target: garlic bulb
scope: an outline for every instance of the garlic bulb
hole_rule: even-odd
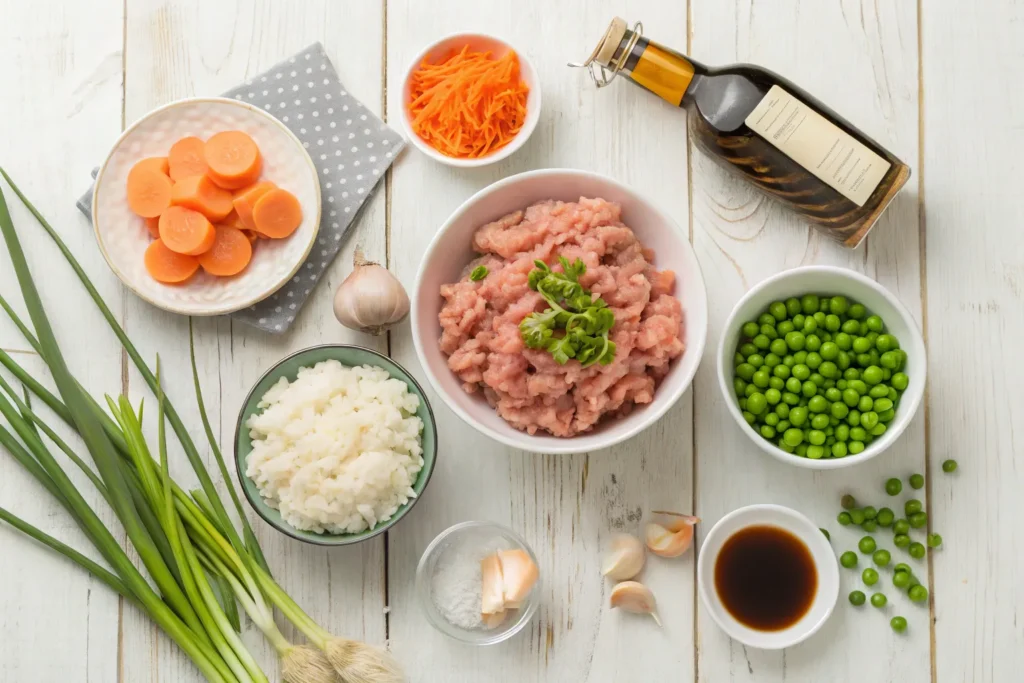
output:
[[[694,525],[700,521],[697,517],[670,512],[657,511],[653,514],[660,516],[658,521],[646,524],[645,537],[647,547],[655,554],[662,557],[671,558],[678,557],[687,551],[692,543],[694,531]]]
[[[645,563],[645,549],[640,540],[633,535],[620,533],[613,536],[603,561],[602,570],[603,575],[615,581],[622,581],[634,578],[642,569]]]
[[[616,585],[612,590],[610,596],[610,607],[619,608],[632,613],[650,614],[657,624],[661,627],[661,623],[656,611],[656,601],[652,592],[643,584],[633,581],[625,581]]]
[[[387,327],[402,320],[409,313],[410,301],[401,283],[385,268],[374,262],[366,261],[361,251],[357,249],[353,260],[354,269],[339,286],[334,297],[334,312],[339,322],[348,328],[377,335],[381,334]]]

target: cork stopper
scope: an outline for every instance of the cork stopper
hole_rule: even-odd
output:
[[[595,62],[600,65],[607,67],[611,64],[616,51],[620,45],[628,29],[625,20],[619,17],[615,17],[611,22],[608,28],[588,60],[588,62]]]

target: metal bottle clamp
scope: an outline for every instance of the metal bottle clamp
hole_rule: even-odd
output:
[[[584,63],[569,62],[567,66],[575,68],[588,68],[593,81],[598,88],[602,88],[610,84],[617,74],[623,67],[636,44],[642,36],[643,26],[641,22],[636,22],[631,29],[631,37],[616,59],[613,52],[618,48],[618,44],[621,40],[621,34],[625,32],[625,23],[622,19],[616,18],[612,22],[601,41]],[[600,54],[610,47],[613,55],[607,59],[607,63],[603,63],[598,59]],[[613,45],[605,45],[614,34],[620,34]]]

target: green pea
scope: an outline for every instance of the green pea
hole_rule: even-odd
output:
[[[848,453],[848,448],[846,443],[842,442],[837,442],[831,445],[832,453],[833,457],[840,458],[845,457]]]
[[[912,586],[908,592],[908,596],[912,602],[923,602],[927,600],[928,596],[928,591],[923,585],[917,584],[919,585]]]
[[[839,373],[837,365],[829,361],[824,361],[818,368],[820,374],[829,379],[833,379],[837,377]]]
[[[851,383],[856,380],[859,380],[860,376],[860,370],[856,368],[846,368],[843,373],[843,378]]]
[[[904,373],[898,372],[893,375],[892,376],[890,381],[893,388],[899,391],[903,391],[906,390],[909,384],[909,377]]]
[[[772,439],[775,437],[776,433],[775,429],[771,426],[767,424],[762,425],[759,431],[762,436],[767,439]]]
[[[826,435],[822,431],[818,430],[812,430],[808,432],[807,438],[810,444],[818,446],[825,444]]]
[[[826,380],[820,373],[812,373],[809,379],[816,387],[823,388]]]
[[[886,351],[880,355],[880,363],[883,368],[891,370],[896,370],[899,366],[899,354],[890,351]]]
[[[884,608],[887,603],[887,599],[885,595],[877,592],[871,595],[870,601],[872,605],[877,608]]]
[[[781,399],[781,392],[777,389],[773,388],[769,388],[764,392],[765,398],[768,404],[774,406],[780,403]]]
[[[926,541],[929,548],[936,548],[942,545],[942,538],[940,534],[936,533],[928,533]]]
[[[898,563],[893,568],[894,572],[903,572],[912,573],[912,569],[908,564],[902,563]]]
[[[894,616],[890,622],[891,627],[893,631],[899,633],[903,633],[907,628],[907,622],[905,618],[901,616]]]
[[[785,387],[785,381],[778,377],[772,376],[769,379],[769,387],[781,392]]]
[[[854,568],[858,563],[858,557],[853,551],[846,551],[840,555],[840,564],[845,568]]]
[[[868,391],[868,396],[873,399],[884,398],[888,397],[889,387],[881,385],[871,387]],[[766,360],[767,363],[767,357]]]
[[[782,301],[772,302],[768,308],[768,313],[776,320],[782,320],[788,317],[788,312],[785,304]]]
[[[894,521],[893,524],[893,530],[894,534],[909,534],[910,529],[910,525],[908,520],[900,518]]]
[[[927,526],[927,514],[923,511],[909,515],[908,520],[911,527],[915,529],[921,528]]]
[[[798,405],[800,398],[797,394],[788,391],[783,393],[783,400],[787,405],[794,406]]]
[[[817,386],[813,381],[807,380],[802,384],[801,391],[802,395],[806,398],[814,397],[817,393]]]
[[[868,385],[876,385],[883,381],[883,372],[881,368],[876,365],[871,365],[864,370],[862,377],[864,382]]]
[[[860,336],[860,322],[851,319],[844,322],[841,327],[841,331],[853,337],[857,337]]]
[[[803,442],[804,434],[802,430],[794,428],[790,428],[785,431],[783,435],[783,439],[785,443],[793,447],[800,445]],[[796,412],[795,408],[791,413],[791,415]]]
[[[794,329],[798,330],[802,329],[805,322],[805,317],[803,313],[798,313],[792,316],[791,321],[794,326]]]
[[[783,433],[791,427],[791,425],[788,420],[781,419],[777,425],[774,425],[777,433]],[[779,404],[787,408],[789,407],[784,404]]]
[[[763,334],[758,334],[753,338],[752,343],[757,349],[761,350],[765,350],[769,348],[771,340],[767,336]]]
[[[806,339],[803,333],[798,331],[794,331],[789,333],[785,336],[785,340],[788,347],[794,351],[799,351],[805,348],[806,343]]]
[[[736,373],[742,380],[750,381],[757,369],[752,365],[748,363],[744,363],[736,368]]]
[[[781,360],[780,356],[774,353],[769,352],[769,353],[765,355],[763,361],[764,367],[768,369],[772,369],[777,366],[781,364]]]
[[[837,514],[837,520],[840,525],[845,526],[849,526],[852,522],[851,516],[849,512],[844,511]]]
[[[752,413],[746,410],[743,410],[742,415],[745,421],[749,424],[753,425],[756,420],[756,416]]]
[[[765,325],[761,325],[760,333],[768,338],[768,339],[773,341],[778,339],[779,335],[774,325],[763,324]]]
[[[810,459],[820,459],[825,455],[825,451],[823,447],[819,445],[812,444],[807,447],[807,457]]]
[[[848,388],[843,391],[842,398],[845,405],[851,408],[858,405],[860,398],[859,394],[852,388]],[[752,377],[753,373],[751,371],[750,376]],[[750,377],[745,378],[750,380]]]
[[[828,425],[828,416],[817,414],[812,417],[811,422],[811,428],[818,430],[824,430]]]
[[[855,590],[850,593],[848,598],[850,603],[855,606],[861,606],[865,604],[866,600],[866,596],[861,590]]]
[[[807,454],[808,444],[802,443],[796,447],[795,451],[796,455],[802,457],[806,457]]]
[[[862,579],[865,585],[871,586],[877,584],[879,577],[878,572],[874,569],[869,567],[862,571]]]
[[[774,376],[780,379],[785,380],[789,378],[791,373],[790,368],[784,364],[781,364],[774,367],[772,371]]]
[[[747,384],[743,379],[739,377],[735,377],[733,381],[734,381],[734,390],[738,398],[739,397],[744,397],[744,394]]]
[[[859,427],[855,427],[850,430],[850,438],[856,441],[863,441],[867,436],[866,432],[863,428]]]
[[[792,368],[796,364],[794,355],[788,354],[783,357],[783,364],[790,368]]]
[[[767,400],[764,394],[757,392],[748,397],[747,410],[755,415],[759,415],[764,412],[767,407]]]
[[[878,526],[876,519],[866,519],[861,526],[863,530],[869,533],[872,533],[877,530]]]
[[[800,300],[794,297],[790,297],[785,301],[785,305],[787,310],[787,314],[790,316],[796,315],[802,311]]]
[[[862,414],[861,419],[863,423],[863,414],[872,410],[873,406],[873,400],[868,396],[861,396],[858,401],[858,408]]]
[[[911,543],[910,537],[906,534],[896,534],[893,539],[894,545],[901,548],[907,548]]]
[[[808,405],[809,411],[816,413],[823,413],[829,409],[829,403],[822,395],[817,395],[810,398]]]
[[[839,349],[843,351],[851,351],[853,339],[849,333],[844,331],[835,334],[834,341]]]
[[[771,314],[766,312],[767,313],[763,313],[759,316],[757,321],[758,325],[775,325],[777,321]]]
[[[956,461],[957,460],[949,459],[942,463],[942,470],[947,473],[952,473],[957,469],[958,465]]]
[[[850,454],[856,455],[864,451],[865,445],[862,441],[849,441],[848,447]]]
[[[833,386],[825,389],[824,396],[828,401],[833,402],[841,401],[842,396],[842,392],[838,389]]]
[[[749,356],[753,354],[758,353],[758,348],[751,343],[748,342],[741,345],[738,350],[745,357]]]
[[[885,490],[888,495],[895,496],[899,494],[902,490],[902,482],[897,478],[890,478],[885,483]]]
[[[876,548],[876,543],[873,537],[869,536],[865,536],[858,542],[858,547],[861,553],[870,554],[874,552]]]
[[[793,454],[795,451],[795,449],[787,444],[780,438],[776,443],[780,450],[789,454]]]
[[[805,315],[811,315],[819,310],[820,302],[818,295],[808,294],[801,297],[801,304],[802,310]]]
[[[829,542],[831,539],[830,535],[827,530],[823,528],[819,528],[819,529]]]
[[[912,542],[908,549],[909,553],[912,557],[916,559],[922,559],[925,555],[926,549],[924,545],[918,542]]]
[[[755,322],[749,321],[744,323],[741,329],[743,337],[750,339],[757,335],[760,330],[759,325]]]
[[[780,357],[780,359],[788,353],[788,347],[784,340],[777,338],[772,340],[769,346],[769,350],[774,354]]]
[[[803,364],[796,364],[792,369],[792,375],[796,378],[801,381],[805,381],[809,378],[811,373],[810,369],[807,365]]]
[[[873,316],[868,317],[866,321],[869,330],[880,333],[883,331],[884,327],[883,323],[880,317],[876,315],[871,315]]]
[[[905,513],[908,517],[913,514],[922,511],[923,505],[921,501],[916,499],[911,499],[906,501],[904,507]]]
[[[768,387],[770,378],[770,373],[766,370],[762,369],[757,371],[756,371],[751,380],[755,386],[762,389]]]
[[[851,409],[846,419],[847,423],[852,427],[860,426],[860,412],[855,408]]]
[[[831,404],[830,409],[830,414],[835,418],[842,419],[848,415],[849,409],[845,404],[837,401]]]
[[[855,355],[855,360],[858,366],[865,368],[872,365],[872,359],[869,353],[860,353]]]
[[[879,525],[883,527],[889,527],[893,524],[894,518],[894,513],[889,507],[884,507],[879,510],[876,519]]]
[[[783,403],[778,403],[775,408],[775,412],[779,415],[779,417],[785,420],[789,417],[790,408],[787,404]]]
[[[862,510],[856,508],[850,509],[850,514],[853,524],[859,526],[863,524],[865,520],[865,518]]]
[[[840,503],[841,507],[846,510],[854,510],[857,506],[857,502],[854,496],[850,494],[844,494],[841,498]]]
[[[885,567],[890,563],[891,555],[889,551],[884,549],[881,549],[874,552],[872,559],[875,564],[880,567]]]
[[[758,388],[752,383],[747,386],[745,390],[744,395],[748,397],[755,393],[758,393]]]
[[[790,332],[794,331],[795,327],[792,321],[788,320],[784,320],[779,322],[776,329],[780,337],[783,337]]]
[[[815,370],[821,365],[823,361],[821,356],[817,352],[813,352],[808,353],[806,364],[810,369]]]
[[[805,319],[805,321],[802,330],[804,334],[808,336],[817,331],[819,323],[814,317],[809,317]]]
[[[910,586],[912,577],[910,573],[902,571],[896,571],[893,576],[892,580],[895,587],[902,589]]]
[[[787,379],[785,386],[787,390],[793,393],[799,393],[802,388],[802,380],[799,378],[794,376]]]
[[[794,353],[794,358],[797,365],[806,364],[807,351],[802,350]]]
[[[774,427],[781,421],[779,417],[775,412],[771,412],[766,414],[763,418],[763,423],[769,426]]]
[[[861,424],[865,429],[870,430],[874,428],[878,423],[878,414],[870,410],[867,412],[862,412],[861,419]],[[755,376],[755,384],[756,382],[756,374]],[[870,404],[870,400],[868,397],[868,401]]]
[[[835,342],[830,341],[823,343],[819,352],[822,358],[830,361],[834,360],[838,357],[840,349]]]
[[[844,442],[849,439],[850,429],[849,425],[843,424],[838,424],[835,429],[835,434],[837,441]]]
[[[825,329],[831,332],[838,332],[841,328],[841,319],[836,314],[830,314],[826,316],[824,325]]]

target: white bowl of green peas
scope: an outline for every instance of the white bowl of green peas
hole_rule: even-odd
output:
[[[808,266],[785,271],[756,285],[736,305],[726,323],[718,352],[718,375],[727,408],[742,430],[766,453],[786,463],[814,470],[847,467],[874,457],[890,446],[909,424],[923,397],[927,365],[923,338],[913,316],[895,296],[870,278],[851,270],[826,266]]]

